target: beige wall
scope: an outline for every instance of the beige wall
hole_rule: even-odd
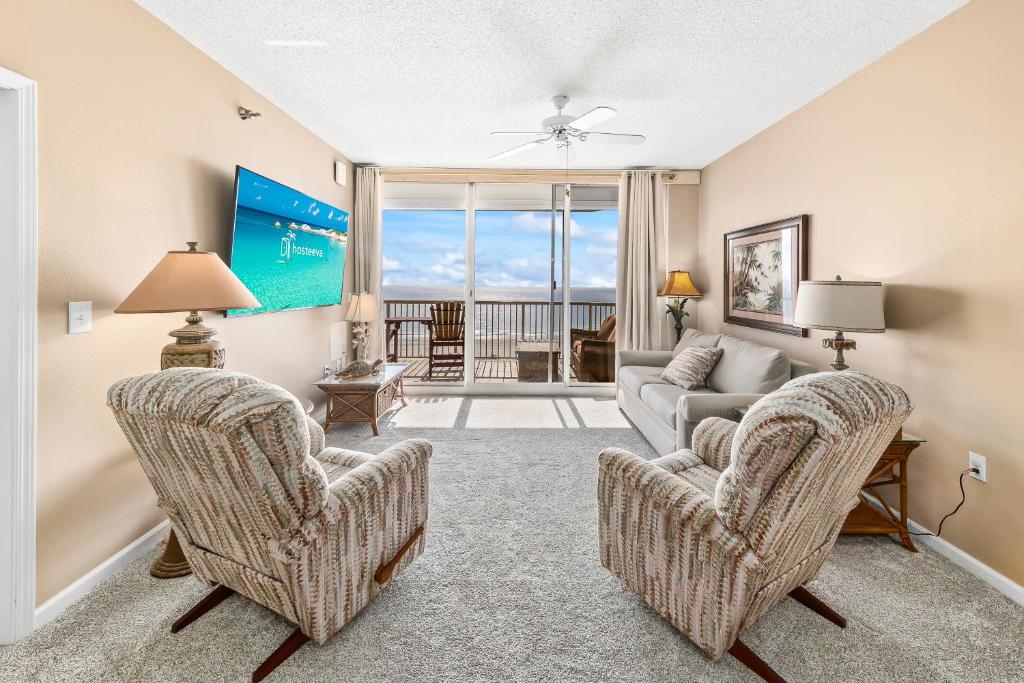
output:
[[[689,271],[695,284],[703,293],[707,289],[699,272],[700,260],[698,256],[698,229],[699,185],[668,185],[668,207],[667,236],[664,263],[667,270],[680,270]],[[664,314],[662,348],[668,349],[674,347],[676,340],[674,321],[661,304],[667,300],[659,299],[659,311]],[[684,327],[696,326],[696,302],[692,301],[686,304],[686,309],[691,316],[683,320]]]
[[[160,347],[171,340],[165,332],[182,324],[180,314],[116,316],[111,311],[168,249],[179,248],[190,238],[226,257],[230,234],[234,165],[243,165],[350,211],[353,192],[333,183],[333,161],[343,157],[129,0],[5,0],[0,6],[0,65],[38,81],[40,154],[39,325],[38,602],[46,600],[161,521],[152,490],[104,403],[106,387],[121,377],[157,369]],[[228,368],[255,374],[313,399],[311,383],[329,357],[328,324],[341,315],[335,307],[226,320],[214,313],[206,316],[226,346]],[[91,300],[95,309],[92,334],[66,335],[66,303],[71,300]],[[260,119],[242,122],[234,111],[239,104],[263,113]]]
[[[1024,253],[1024,91],[1022,87],[1024,3],[1017,0],[976,0],[704,169],[700,191],[700,283],[710,291],[699,307],[699,325],[780,347],[793,356],[825,368],[831,355],[821,347],[822,332],[801,339],[722,324],[722,234],[727,231],[801,213],[809,214],[810,278],[882,279],[887,286],[886,318],[890,329],[883,335],[854,335],[860,348],[847,356],[851,365],[902,385],[918,405],[907,427],[930,441],[911,458],[911,518],[931,528],[959,501],[957,478],[971,449],[988,457],[989,483],[966,480],[967,504],[946,526],[943,537],[1018,582],[1024,583],[1024,461],[1019,430],[1024,422],[1024,372],[1019,347],[1024,334],[1024,285],[1021,278]]]

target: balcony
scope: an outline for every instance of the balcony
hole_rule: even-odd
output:
[[[523,353],[517,354],[517,346],[522,342],[546,343],[553,340],[556,352],[561,350],[563,304],[531,301],[487,300],[475,302],[476,329],[472,335],[476,354],[474,376],[476,383],[547,382],[546,358],[541,354],[541,365],[534,359],[529,368],[519,366]],[[387,324],[387,350],[390,362],[408,363],[407,382],[427,382],[430,306],[438,301],[393,299],[384,301]],[[571,302],[570,307],[570,328],[596,331],[607,316],[615,312],[615,304],[604,302]],[[461,367],[435,371],[429,381],[441,383],[460,383],[465,379]],[[570,382],[578,382],[575,371],[570,369]],[[554,380],[560,381],[557,367]]]

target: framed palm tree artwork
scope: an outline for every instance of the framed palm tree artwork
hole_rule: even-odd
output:
[[[807,214],[785,219],[734,231],[724,235],[725,262],[724,303],[724,321],[728,323],[799,336],[806,336],[806,330],[792,323],[799,281],[807,279]]]

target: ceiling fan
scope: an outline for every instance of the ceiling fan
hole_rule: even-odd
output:
[[[608,143],[636,145],[644,143],[645,135],[602,132],[588,130],[594,126],[614,118],[617,114],[616,110],[605,106],[599,106],[580,116],[563,115],[563,110],[569,100],[568,96],[556,95],[551,99],[559,114],[542,120],[541,131],[493,131],[490,135],[524,135],[539,136],[535,139],[490,156],[490,160],[494,161],[506,158],[553,140],[557,148],[568,147],[573,141],[584,142],[591,141]]]

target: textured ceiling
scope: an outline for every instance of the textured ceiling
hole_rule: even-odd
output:
[[[663,167],[700,168],[819,95],[965,3],[957,0],[673,0],[642,2],[635,0],[519,0],[504,2],[477,0],[413,0],[359,3],[330,0],[136,0],[142,6],[354,161],[392,166],[558,168],[566,161],[549,145],[491,164],[487,157],[516,143],[516,139],[488,137],[490,130],[536,130],[541,119],[555,113],[549,98],[561,92],[572,97],[566,113],[578,114],[600,104],[618,109],[619,116],[598,129],[645,134],[648,142],[636,147],[589,143],[576,146],[575,168]]]

